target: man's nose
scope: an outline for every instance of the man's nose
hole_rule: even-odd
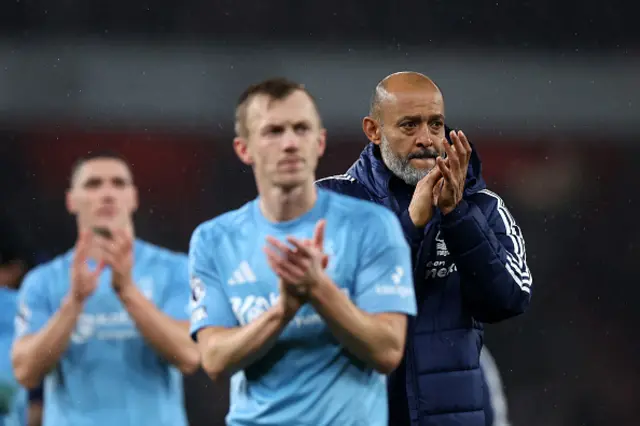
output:
[[[283,148],[287,151],[298,151],[300,144],[300,138],[293,129],[287,129],[283,137]]]
[[[115,193],[116,189],[112,186],[108,185],[105,185],[101,190],[100,197],[103,201],[107,202],[111,202],[116,199],[115,198]]]
[[[425,148],[429,147],[433,145],[433,136],[430,132],[427,125],[421,125],[416,137],[415,144],[420,147]]]

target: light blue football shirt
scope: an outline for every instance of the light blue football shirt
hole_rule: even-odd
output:
[[[44,384],[44,426],[187,426],[183,400],[182,376],[179,371],[162,358],[144,339],[111,287],[111,271],[106,267],[100,277],[98,287],[93,295],[88,298],[72,335],[69,347],[54,370],[47,375]],[[189,291],[187,261],[186,256],[137,240],[135,243],[133,277],[138,288],[166,314],[178,320],[188,320],[187,302]],[[18,336],[38,332],[59,308],[70,288],[70,271],[73,255],[72,251],[36,268],[28,274],[21,288],[16,325]]]
[[[370,313],[394,312],[415,315],[416,304],[413,286],[410,252],[397,218],[388,210],[376,204],[318,189],[318,198],[312,210],[295,220],[279,223],[269,222],[263,215],[256,200],[199,226],[192,237],[189,258],[192,292],[191,332],[195,339],[198,330],[211,326],[236,327],[251,322],[277,302],[279,296],[278,279],[269,266],[263,250],[268,234],[283,241],[287,235],[311,239],[317,220],[326,219],[325,252],[331,256],[327,273],[359,308]],[[348,353],[336,340],[322,319],[310,305],[305,305],[287,326],[274,347],[267,355],[233,377],[231,387],[231,405],[227,420],[229,426],[277,425],[282,426],[387,426],[388,416],[386,378]]]
[[[13,371],[10,356],[12,343],[14,336],[14,320],[17,309],[17,299],[18,291],[0,286],[0,426],[26,426],[26,408],[27,391],[18,384]]]

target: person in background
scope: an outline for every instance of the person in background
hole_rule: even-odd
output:
[[[19,294],[15,341],[12,350],[12,362],[17,380],[27,388],[37,387],[44,378],[44,426],[68,425],[123,426],[133,425],[186,426],[181,373],[190,374],[199,367],[199,352],[189,336],[187,307],[189,290],[187,256],[167,250],[134,237],[133,215],[138,205],[138,195],[128,163],[116,153],[94,152],[78,161],[73,169],[70,188],[67,193],[67,208],[76,218],[79,238],[72,250],[30,271],[25,278]]]
[[[1,214],[0,219],[0,426],[26,426],[27,400],[27,392],[17,381],[14,375],[10,357],[11,347],[14,336],[14,321],[17,310],[17,303],[18,289],[24,275],[33,264],[33,252],[29,249],[25,238],[18,232],[19,228],[12,223],[7,215]]]
[[[9,286],[4,283],[0,282],[0,426],[26,426],[25,420],[27,408],[27,392],[17,381],[13,373],[10,358],[10,352],[11,346],[14,336],[14,320],[17,309],[17,293],[16,289]]]
[[[494,358],[486,346],[483,346],[480,356],[480,365],[483,375],[485,385],[484,398],[485,426],[510,426],[508,411],[507,401],[500,373]]]
[[[390,426],[487,426],[493,415],[489,397],[485,416],[485,392],[489,391],[481,366],[480,355],[483,344],[483,323],[494,323],[522,314],[530,304],[532,279],[526,260],[524,240],[520,229],[501,198],[487,188],[481,174],[481,160],[462,132],[447,131],[443,96],[436,84],[424,75],[414,72],[399,72],[386,77],[375,88],[368,116],[363,119],[363,130],[370,142],[346,174],[318,180],[317,186],[387,206],[400,220],[406,238],[412,249],[414,280],[419,313],[409,321],[406,351],[402,364],[389,378]]]

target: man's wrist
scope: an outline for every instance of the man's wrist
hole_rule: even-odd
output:
[[[446,224],[455,223],[467,214],[469,210],[469,204],[462,198],[455,206],[451,208],[446,210],[446,211],[441,209],[443,216],[443,223]]]
[[[264,313],[267,317],[267,322],[275,322],[283,327],[287,325],[295,315],[296,313],[288,312],[282,304],[283,303],[278,303]]]
[[[335,286],[328,275],[326,273],[322,273],[315,284],[309,290],[308,297],[308,301],[313,305],[319,303],[321,303],[326,299],[327,295]]]
[[[118,297],[125,306],[141,294],[133,282],[130,282],[116,289],[116,293]]]
[[[74,315],[78,315],[82,312],[84,305],[84,301],[80,300],[71,293],[69,293],[63,301],[61,308],[63,311]]]
[[[416,212],[411,208],[412,206],[410,205],[407,210],[408,218],[410,220],[414,227],[419,228],[423,228],[426,226],[427,220],[426,218],[421,216],[426,216]]]
[[[453,211],[454,211],[457,206],[457,205],[455,206],[441,209],[443,216],[447,216],[448,215]]]

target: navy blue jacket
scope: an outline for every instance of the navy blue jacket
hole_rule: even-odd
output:
[[[483,341],[483,323],[497,322],[521,314],[529,306],[532,280],[526,261],[524,241],[520,230],[500,197],[487,189],[481,174],[481,160],[474,149],[469,165],[463,199],[454,211],[445,216],[437,208],[432,219],[425,228],[416,228],[409,217],[408,208],[414,189],[393,175],[381,160],[379,148],[370,143],[346,174],[318,180],[318,186],[387,206],[398,215],[412,250],[418,312],[417,317],[409,319],[406,352],[402,365],[389,377],[390,426],[485,426],[484,404],[485,386],[479,360]]]

